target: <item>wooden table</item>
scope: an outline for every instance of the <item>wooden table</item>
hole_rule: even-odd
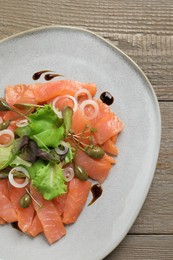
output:
[[[105,260],[122,260],[165,259],[163,260],[173,259],[173,0],[99,0],[41,0],[0,0],[0,39],[31,28],[48,25],[71,25],[86,28],[93,31],[107,39],[126,53],[141,67],[148,77],[153,86],[159,101],[162,117],[162,139],[159,159],[153,182],[149,193],[145,203],[136,221],[128,234],[121,244]]]

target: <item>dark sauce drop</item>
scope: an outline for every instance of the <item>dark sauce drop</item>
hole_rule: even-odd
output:
[[[18,225],[18,222],[17,221],[12,223],[11,222],[11,226],[15,229],[19,231],[21,231]]]
[[[49,81],[55,77],[62,76],[61,74],[46,74],[44,77],[45,80],[48,81]]]
[[[100,100],[101,98],[102,102],[108,105],[111,105],[114,101],[114,97],[108,92],[104,92],[100,95]]]
[[[89,206],[93,204],[101,195],[103,190],[102,189],[101,185],[100,184],[96,184],[91,187],[91,191],[93,196],[93,198],[89,204],[87,205]]]
[[[51,70],[44,70],[37,72],[33,74],[32,78],[34,79],[32,80],[38,80],[42,74],[43,74],[47,72],[51,72]]]

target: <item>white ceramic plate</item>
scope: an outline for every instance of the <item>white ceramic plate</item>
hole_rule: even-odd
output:
[[[77,222],[67,228],[67,235],[58,242],[50,246],[42,236],[32,239],[18,232],[7,225],[0,227],[0,259],[6,260],[17,259],[33,260],[40,259],[45,260],[50,259],[73,260],[96,260],[104,258],[117,246],[127,233],[138,214],[142,206],[148,192],[154,173],[159,151],[161,131],[161,122],[159,109],[155,94],[149,82],[143,73],[135,63],[118,49],[100,37],[88,31],[77,28],[67,27],[47,27],[25,32],[9,38],[0,42],[0,96],[4,96],[4,87],[11,84],[24,83],[31,83],[33,73],[44,69],[51,69],[58,73],[65,75],[65,78],[85,82],[94,82],[98,87],[98,97],[104,90],[109,90],[115,98],[112,108],[126,125],[118,140],[119,154],[117,162],[103,186],[103,194],[98,201],[91,206],[84,209]]]

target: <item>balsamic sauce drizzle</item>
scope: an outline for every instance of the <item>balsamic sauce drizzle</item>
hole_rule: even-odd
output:
[[[32,78],[34,79],[32,80],[38,80],[41,76],[43,74],[47,73],[44,77],[45,80],[48,81],[49,81],[55,77],[62,76],[64,76],[62,74],[48,73],[46,72],[54,72],[51,70],[44,70],[37,72],[33,74]]]
[[[33,80],[38,80],[41,76],[43,74],[49,72],[53,72],[50,70],[44,70],[37,72],[33,74],[33,77],[32,75]]]
[[[61,74],[53,74],[49,73],[51,74],[46,74],[44,77],[45,80],[48,81],[49,81],[55,77],[62,76]]]
[[[11,225],[13,228],[21,232],[21,231],[18,225],[18,224],[17,220],[16,222],[12,222]]]
[[[91,187],[91,190],[93,197],[91,201],[88,205],[89,206],[93,204],[101,195],[103,191],[101,185],[98,183],[94,185]]]
[[[106,91],[107,92],[103,92],[100,96],[100,100],[101,98],[102,102],[108,105],[110,105],[114,102],[114,98],[110,93]]]

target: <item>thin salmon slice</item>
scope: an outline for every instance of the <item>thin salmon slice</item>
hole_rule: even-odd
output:
[[[124,127],[124,125],[123,124],[115,114],[113,116],[113,114],[111,115],[107,115],[102,117],[94,126],[97,130],[94,135],[96,140],[99,145],[101,145],[113,136],[116,135],[121,132]]]
[[[61,95],[66,95],[66,94],[74,96],[76,92],[77,91],[82,88],[89,90],[92,96],[94,96],[96,92],[96,85],[91,83],[86,84],[82,83],[72,80],[62,80],[55,82],[41,83],[33,84],[29,85],[29,89],[34,93],[35,100],[39,103],[45,102],[51,99]]]
[[[60,216],[63,214],[64,210],[65,202],[67,198],[67,193],[65,193],[53,199],[52,201]]]
[[[106,152],[115,156],[119,155],[118,154],[118,148],[111,139],[109,139],[104,143],[103,143],[102,147],[104,150]]]
[[[118,138],[118,134],[115,135],[110,138],[113,143],[115,144],[116,143]]]
[[[99,121],[103,116],[109,116],[114,113],[112,111],[111,113],[110,107],[104,103],[100,100],[96,100],[94,101],[98,104],[99,110],[97,116],[91,120],[92,125],[96,125],[94,124]],[[87,105],[86,108],[86,109],[90,109],[90,107],[87,108]]]
[[[5,221],[10,223],[12,222],[16,222],[17,220],[17,216],[12,204],[8,197],[3,194],[1,190],[0,193],[0,217],[5,220]]]
[[[91,158],[84,152],[80,150],[79,149],[76,155],[76,164],[83,167],[87,172],[89,177],[93,179],[98,181],[99,183],[103,183],[107,177],[111,168],[113,163],[115,163],[115,161],[112,157],[105,154],[103,158],[99,159],[95,159]]]
[[[8,120],[12,120],[17,118],[19,115],[15,112],[11,111],[8,111],[4,114],[3,119],[4,121]]]
[[[7,179],[2,179],[4,180],[0,180],[0,190],[5,196],[9,198],[9,183]]]
[[[6,100],[8,104],[12,106],[13,105],[16,103],[25,103],[36,104],[36,102],[32,89],[30,89],[27,85],[23,84],[17,84],[19,85],[10,86],[6,87]]]
[[[69,98],[64,96],[65,97],[61,96],[63,97],[59,98],[59,100],[57,100],[56,104],[56,108],[61,111],[64,107],[68,106],[72,108],[74,107],[74,103],[72,99]],[[51,104],[52,104],[52,103],[54,100],[54,98],[49,100],[45,103]]]
[[[43,228],[39,219],[37,215],[36,214],[32,222],[32,223],[27,231],[27,232],[30,236],[35,237],[39,234],[43,232]]]
[[[0,225],[2,225],[6,224],[6,221],[0,217]]]
[[[11,185],[10,188],[10,198],[13,206],[16,212],[18,221],[18,225],[21,231],[26,232],[32,223],[32,222],[34,215],[34,208],[31,202],[30,206],[27,208],[22,208],[19,203],[20,200],[23,195],[27,193],[26,192],[25,188],[17,188]],[[22,180],[19,181],[23,182]]]
[[[96,100],[94,101],[98,104],[99,110],[97,115],[95,118],[91,119],[89,125],[95,128],[96,130],[96,132],[94,134],[95,140],[97,144],[101,145],[107,141],[107,140],[121,132],[124,127],[124,125],[115,114],[111,111],[109,106],[105,104],[100,100]],[[93,112],[92,110],[93,108],[89,106],[86,106],[83,117],[86,117],[91,114],[91,116]],[[79,127],[81,124],[79,120],[79,122]]]
[[[63,223],[68,224],[74,223],[76,221],[80,214],[87,200],[88,195],[92,184],[90,181],[81,181],[75,178],[70,182],[69,187],[69,193],[68,191],[67,197],[64,208],[63,219]]]
[[[51,244],[58,240],[67,233],[66,232],[66,231],[61,219],[61,218],[52,202],[50,201],[45,200],[41,194],[34,188],[31,185],[30,190],[30,191],[32,195],[37,202],[33,201],[34,207],[36,211],[38,217],[40,221],[43,228],[44,233],[49,243],[50,244]],[[40,206],[36,203],[38,203],[42,206]]]
[[[72,127],[71,127],[74,131],[74,133],[78,135],[78,139],[79,138],[81,143],[89,144],[90,142],[89,136],[92,134],[89,132],[89,128],[91,127],[90,121],[88,120],[80,109],[76,109],[78,110],[74,113],[72,123]],[[85,128],[88,127],[87,129]]]

